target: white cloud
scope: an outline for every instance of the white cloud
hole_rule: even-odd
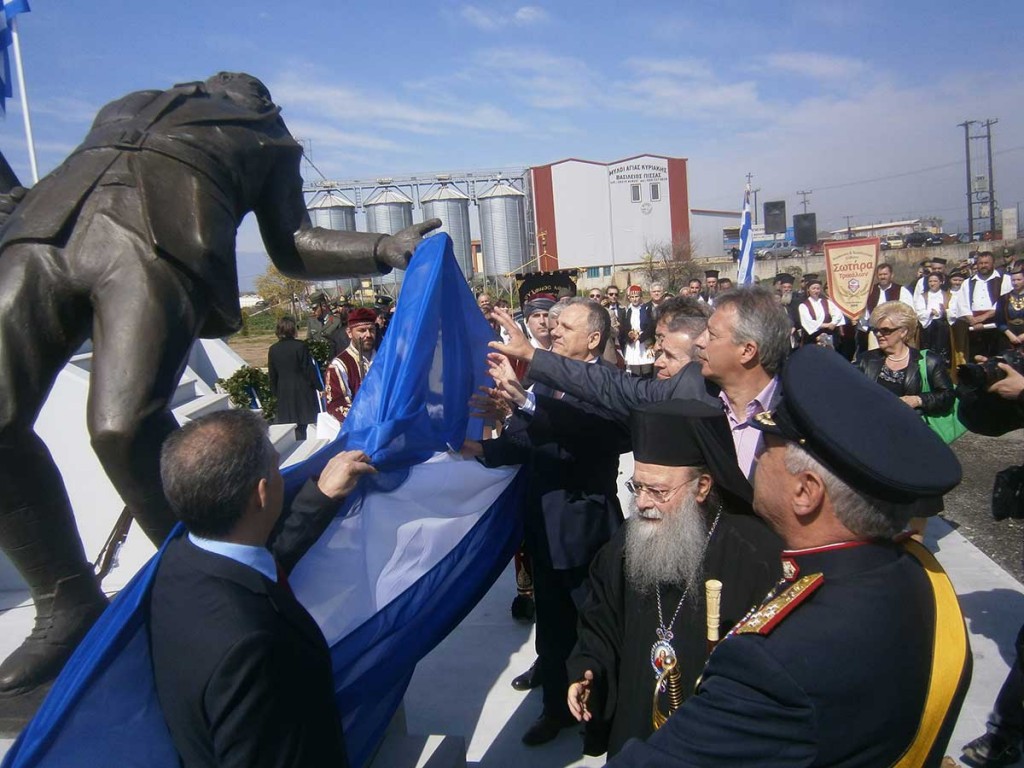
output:
[[[544,22],[549,19],[548,13],[542,8],[538,6],[522,6],[512,15],[515,22],[521,25],[527,25]]]
[[[662,75],[685,78],[712,78],[712,71],[707,62],[692,58],[663,59],[639,58],[631,58],[626,60],[627,66],[642,75]]]
[[[460,15],[463,20],[480,29],[488,31],[496,29],[502,25],[498,15],[484,10],[472,5],[465,5],[460,10]]]
[[[598,76],[581,59],[565,56],[559,56],[536,50],[512,49],[494,49],[483,52],[473,64],[483,69],[488,80],[502,82],[507,88],[502,91],[506,98],[514,98],[540,110],[558,110],[588,107],[597,101],[600,91]]]
[[[493,9],[487,9],[474,5],[463,5],[459,11],[459,16],[466,22],[484,31],[492,31],[512,25],[517,26],[528,26],[545,22],[550,18],[548,13],[542,7],[529,5],[519,7],[511,12],[505,12]]]
[[[294,112],[315,113],[319,120],[331,118],[344,125],[359,124],[370,124],[396,131],[429,134],[449,133],[454,129],[472,129],[499,133],[522,132],[528,126],[502,108],[488,103],[457,103],[442,109],[426,106],[415,100],[401,98],[388,94],[372,92],[334,83],[318,82],[308,74],[289,73],[276,80],[271,88],[277,101],[285,107],[285,119]]]
[[[761,65],[764,69],[791,73],[819,80],[842,80],[863,74],[867,69],[866,63],[859,59],[811,52],[785,52],[766,55],[761,60]]]

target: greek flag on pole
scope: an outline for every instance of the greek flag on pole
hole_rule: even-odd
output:
[[[465,437],[481,437],[482,424],[468,415],[468,400],[485,379],[485,353],[492,334],[477,307],[456,261],[447,234],[428,237],[417,250],[406,276],[397,312],[338,437],[315,454],[284,472],[288,499],[338,451],[364,449],[380,473],[365,480],[341,505],[337,517],[288,578],[294,592],[320,625],[331,651],[336,696],[351,765],[366,766],[402,699],[416,664],[466,616],[506,566],[522,538],[519,502],[523,484],[515,468],[489,469],[447,450],[460,447]],[[2,768],[92,768],[99,765],[123,768],[177,768],[179,762],[155,693],[146,616],[149,594],[163,547],[118,596],[77,649],[37,714],[8,752]]]
[[[737,283],[741,285],[754,283],[754,256],[752,246],[750,197],[750,187],[748,183],[745,191],[743,209],[740,224],[740,256],[737,279]]]
[[[10,23],[17,15],[31,11],[27,0],[3,0],[3,13],[0,13],[0,50],[2,50],[2,62],[0,62],[0,113],[4,113],[6,108],[6,99],[13,97],[13,83],[14,75],[10,60],[10,49],[13,42]]]

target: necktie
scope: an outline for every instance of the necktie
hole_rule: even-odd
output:
[[[287,574],[284,570],[279,562],[275,561],[277,573],[277,584],[285,590],[290,595],[294,596],[288,580]]]

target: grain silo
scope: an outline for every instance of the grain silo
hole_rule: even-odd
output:
[[[454,255],[464,275],[468,279],[472,277],[473,270],[471,248],[471,236],[469,216],[469,197],[456,187],[450,184],[446,177],[438,177],[440,185],[421,198],[424,219],[437,218],[444,222],[441,230],[448,233],[452,240]]]
[[[373,233],[394,234],[403,229],[412,225],[412,200],[397,188],[390,186],[390,179],[377,179],[378,183],[382,185],[364,202],[367,231]],[[385,275],[373,278],[374,285],[393,285],[402,281],[404,274],[404,270],[395,269]]]
[[[521,270],[527,259],[527,249],[525,219],[525,195],[509,183],[499,179],[492,187],[478,196],[481,242],[484,260],[485,274],[491,276],[513,273]]]
[[[412,213],[413,202],[409,197],[395,187],[387,186],[388,180],[377,180],[384,185],[374,192],[365,202],[365,206],[367,225],[367,231],[376,233],[393,234],[413,224]]]
[[[351,231],[356,231],[355,210],[355,205],[343,194],[335,190],[327,190],[314,197],[307,207],[313,226],[336,230]]]

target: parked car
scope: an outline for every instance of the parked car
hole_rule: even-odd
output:
[[[900,249],[905,247],[906,243],[902,235],[890,235],[883,240],[888,244],[889,249]]]
[[[803,256],[803,250],[789,241],[777,241],[767,246],[755,250],[755,259],[798,257]]]
[[[941,233],[930,233],[928,239],[925,246],[938,246],[946,244],[946,240],[945,236]]]
[[[904,242],[907,247],[924,247],[930,244],[929,241],[932,237],[931,233],[923,231],[907,233],[904,237]]]

